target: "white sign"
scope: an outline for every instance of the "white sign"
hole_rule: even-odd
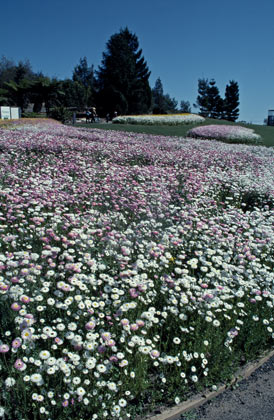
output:
[[[11,119],[19,119],[20,117],[20,108],[12,107],[10,109]]]
[[[1,106],[0,109],[1,119],[9,119],[11,118],[10,113],[10,107],[5,106]]]

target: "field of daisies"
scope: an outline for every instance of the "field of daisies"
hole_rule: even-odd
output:
[[[48,120],[0,129],[0,416],[6,420],[68,420],[135,419],[137,415],[160,405],[172,405],[181,401],[197,390],[215,387],[222,381],[227,381],[236,368],[273,346],[274,258],[274,149],[259,146],[230,144],[209,140],[174,138],[112,131],[76,129]]]

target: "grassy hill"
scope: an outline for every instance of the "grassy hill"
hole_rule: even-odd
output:
[[[136,125],[114,124],[111,123],[107,124],[98,123],[88,124],[83,123],[75,125],[78,126],[103,129],[110,130],[126,131],[159,135],[174,136],[185,137],[188,130],[196,126],[198,124],[190,124],[183,126],[158,126]],[[259,134],[262,138],[262,144],[268,147],[274,147],[274,127],[262,125],[258,125],[237,123],[233,123],[228,121],[222,120],[218,120],[207,118],[204,123],[198,125],[221,124],[224,124],[241,125],[241,126],[254,129],[255,133]]]

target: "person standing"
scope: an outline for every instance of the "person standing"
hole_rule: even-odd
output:
[[[91,115],[92,122],[96,122],[96,116],[97,118],[96,109],[95,107],[92,107],[91,112],[92,110]]]
[[[88,109],[86,112],[86,123],[88,123],[90,121],[91,115],[90,111]]]

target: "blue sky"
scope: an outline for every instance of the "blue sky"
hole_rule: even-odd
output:
[[[152,88],[157,78],[161,78],[165,92],[179,101],[187,100],[192,104],[196,101],[198,78],[214,78],[222,96],[230,79],[239,82],[240,94],[240,120],[261,124],[266,117],[268,109],[274,109],[274,0],[231,0],[227,1],[217,0],[141,0],[137,1],[127,0],[5,0],[1,3],[0,54],[16,61],[29,59],[34,71],[40,71],[49,76],[61,79],[72,77],[73,68],[79,63],[80,57],[86,56],[89,65],[94,64],[95,70],[100,65],[109,37],[126,26],[137,35],[140,47],[151,71],[150,84]]]

